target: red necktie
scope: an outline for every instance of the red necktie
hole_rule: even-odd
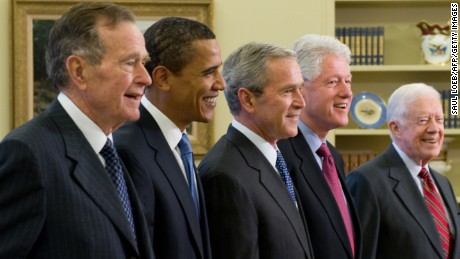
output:
[[[318,150],[317,149],[317,154],[323,158],[322,165],[322,170],[328,184],[332,192],[341,213],[341,215],[345,225],[349,240],[353,255],[355,254],[354,237],[352,225],[348,209],[344,199],[343,192],[338,176],[334,162],[333,158],[326,144],[322,144]]]
[[[452,237],[450,233],[449,225],[445,210],[442,201],[441,197],[438,192],[437,192],[432,179],[426,168],[422,168],[418,176],[424,179],[422,183],[424,196],[426,205],[428,206],[440,235],[442,245],[446,258],[449,258],[450,246],[452,241]]]

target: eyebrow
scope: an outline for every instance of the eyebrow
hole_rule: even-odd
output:
[[[219,68],[219,66],[223,65],[222,64],[221,62],[221,64],[214,66],[212,66],[200,72],[199,75],[205,75]]]
[[[127,60],[130,59],[134,59],[139,60],[139,59],[145,62],[149,62],[151,59],[149,55],[148,56],[148,52],[147,55],[143,56],[138,53],[129,53],[131,54],[127,54],[123,59]]]

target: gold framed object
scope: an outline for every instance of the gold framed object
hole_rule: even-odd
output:
[[[30,119],[38,112],[49,104],[40,96],[49,96],[53,94],[48,92],[44,94],[39,81],[33,71],[41,73],[38,68],[34,69],[34,63],[45,64],[44,57],[36,56],[41,53],[35,49],[35,63],[34,59],[34,46],[40,39],[40,32],[34,34],[34,27],[44,26],[47,22],[55,20],[71,6],[80,2],[84,2],[89,0],[78,1],[64,0],[13,0],[13,58],[12,62],[13,74],[13,127],[17,127]],[[138,21],[143,22],[153,22],[163,17],[170,16],[179,16],[197,20],[206,24],[212,28],[213,15],[212,8],[212,0],[113,0],[112,2],[128,8],[134,12]],[[213,130],[212,123],[192,123],[188,129],[191,143],[198,158],[206,153],[209,148],[213,143]]]

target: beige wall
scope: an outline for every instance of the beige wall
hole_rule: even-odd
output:
[[[11,106],[12,97],[11,86],[11,45],[10,41],[11,37],[11,7],[10,0],[0,0],[0,70],[0,140],[4,137],[10,129],[11,125],[11,115],[12,111]]]
[[[328,8],[329,1],[307,0],[287,0],[283,1],[275,0],[214,0],[215,5],[214,18],[214,30],[221,45],[224,60],[234,49],[245,43],[252,41],[260,41],[272,43],[286,47],[291,47],[293,42],[306,33],[326,33],[330,21],[326,16],[326,8]],[[215,142],[222,135],[226,133],[228,125],[232,119],[223,94],[220,94],[214,121],[215,131]]]
[[[261,41],[273,43],[286,47],[290,47],[293,41],[306,33],[322,33],[326,31],[326,25],[328,21],[325,17],[327,1],[307,0],[214,0],[214,30],[221,45],[223,58],[227,57],[229,53],[244,43],[251,41]],[[0,58],[0,111],[0,140],[7,134],[11,126],[12,103],[11,76],[11,53],[10,49],[11,30],[11,5],[10,0],[0,0]],[[215,122],[215,140],[225,133],[228,125],[231,121],[231,116],[222,93],[218,100]]]

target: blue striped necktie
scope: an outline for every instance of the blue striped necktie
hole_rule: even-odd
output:
[[[186,133],[183,133],[180,141],[178,145],[178,146],[180,150],[182,159],[186,173],[187,179],[189,184],[189,188],[193,202],[194,202],[198,215],[200,214],[200,213],[197,190],[196,189],[195,174],[194,161],[192,149],[188,138]]]

